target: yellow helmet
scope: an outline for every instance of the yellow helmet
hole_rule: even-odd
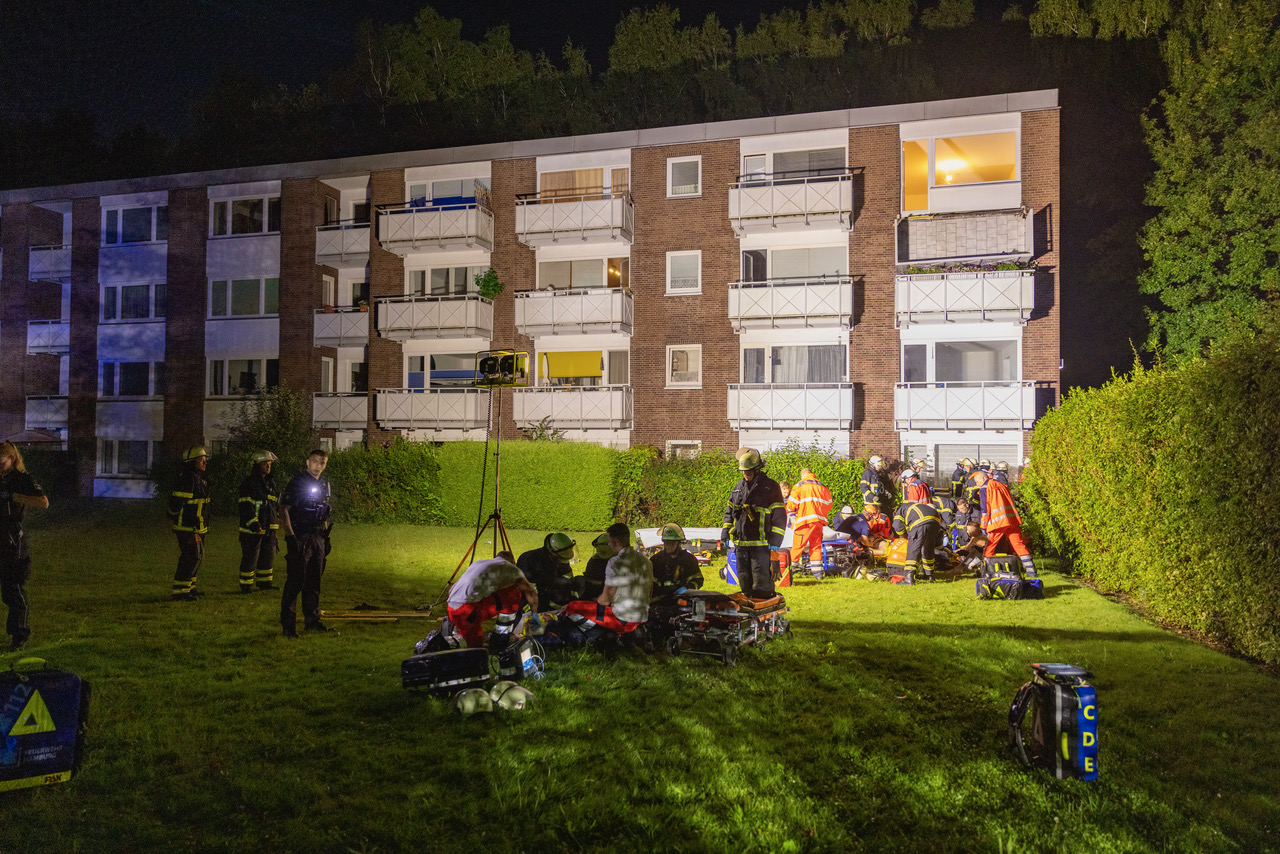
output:
[[[209,452],[207,448],[203,446],[191,446],[184,452],[183,459],[184,462],[190,462],[200,458],[209,456]]]
[[[576,542],[562,532],[548,534],[544,541],[544,548],[561,561],[573,561],[576,557]]]
[[[677,524],[673,523],[669,523],[661,528],[661,540],[668,541],[685,542],[685,535],[683,529]]]
[[[746,471],[760,468],[762,464],[761,456],[757,450],[753,448],[741,448],[735,455],[738,461],[738,466],[740,471]]]

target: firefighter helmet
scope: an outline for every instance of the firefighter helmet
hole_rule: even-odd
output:
[[[1001,461],[996,464],[996,471],[1003,471],[1007,472],[1009,468],[1008,462]]]
[[[879,455],[873,455],[867,459],[868,465],[878,469],[882,464],[882,459]]]
[[[991,466],[989,459],[981,459],[978,464],[979,468],[984,470],[989,471]]]
[[[562,532],[548,534],[544,541],[544,548],[561,561],[570,561],[576,557],[576,542]]]
[[[904,482],[916,479],[917,474],[913,468],[907,467],[901,473],[900,478]]]
[[[740,471],[746,471],[760,468],[762,464],[761,456],[757,450],[753,448],[741,448],[735,455],[738,462],[738,467]]]
[[[493,712],[493,702],[488,691],[480,688],[471,688],[459,692],[455,695],[453,705],[464,717],[480,712]]]
[[[661,540],[666,541],[684,542],[685,538],[683,529],[678,524],[670,523],[661,528]]]
[[[609,539],[607,533],[602,533],[593,540],[592,544],[595,548],[595,557],[606,559],[611,558],[614,554],[609,544]]]
[[[971,469],[975,466],[971,458],[965,458],[959,462],[961,466],[966,469]]]
[[[1022,462],[1022,467],[1028,467],[1031,463],[1031,457],[1025,457]]]
[[[516,711],[531,707],[534,695],[526,688],[510,680],[505,680],[496,683],[490,690],[489,696],[493,704],[506,711]]]
[[[264,462],[274,462],[278,461],[278,457],[273,452],[264,449],[255,452],[252,457],[252,462],[256,464]]]
[[[184,452],[183,461],[188,462],[194,461],[202,457],[209,457],[209,450],[203,446],[191,446]]]

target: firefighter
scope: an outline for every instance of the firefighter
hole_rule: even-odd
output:
[[[21,453],[13,442],[0,442],[0,598],[8,609],[6,628],[11,640],[9,650],[15,652],[21,650],[27,643],[31,633],[28,620],[29,610],[24,586],[31,575],[31,560],[22,522],[27,508],[40,510],[48,508],[49,502],[42,489],[27,472]]]
[[[536,586],[539,598],[545,608],[550,610],[564,605],[583,596],[583,584],[581,580],[572,578],[571,562],[577,558],[576,542],[561,531],[546,535],[542,546],[522,553],[516,562],[526,578]]]
[[[1000,461],[996,465],[994,470],[991,475],[992,479],[1004,484],[1005,486],[1009,486],[1008,471],[1008,463],[1004,461]]]
[[[983,460],[971,468],[964,482],[963,493],[964,497],[972,508],[976,508],[980,506],[981,500],[979,493],[980,489],[976,483],[976,479],[979,473],[985,474],[989,467],[989,461]],[[985,463],[986,469],[983,468]]]
[[[905,469],[902,474],[904,500],[928,504],[932,504],[933,498],[932,489],[918,476],[918,470],[914,465]]]
[[[319,605],[321,581],[330,547],[330,486],[321,476],[327,464],[327,453],[320,448],[309,452],[305,469],[290,479],[281,498],[280,526],[284,533],[288,550],[286,554],[286,580],[282,594],[280,619],[284,637],[296,637],[296,602],[301,594],[305,629],[313,631],[328,631],[321,620]]]
[[[809,563],[816,577],[821,578],[824,563],[822,547],[823,533],[830,515],[833,500],[830,490],[817,479],[810,469],[802,468],[799,480],[792,489],[786,504],[786,516],[795,518],[793,540],[790,551],[790,565],[798,564],[806,551]]]
[[[728,544],[731,537],[735,548],[739,582],[744,595],[755,598],[771,598],[775,594],[770,565],[770,547],[780,547],[785,533],[786,515],[778,484],[762,471],[763,462],[758,451],[752,448],[742,448],[735,454],[742,477],[733,487],[725,513],[721,541]]]
[[[700,565],[693,554],[681,547],[685,540],[683,529],[679,525],[672,523],[664,526],[661,530],[662,550],[651,557],[651,561],[654,585],[653,596],[658,597],[680,589],[701,589],[704,583]]]
[[[951,495],[954,501],[965,497],[965,487],[968,476],[973,467],[972,460],[965,458],[957,462],[956,468],[951,477]]]
[[[905,583],[914,584],[916,570],[921,571],[924,579],[933,580],[935,549],[942,543],[942,521],[938,510],[931,504],[908,501],[898,508],[893,521],[893,529],[896,534],[907,537],[908,543],[906,559],[904,569]]]
[[[582,576],[582,599],[594,599],[602,592],[606,570],[608,560],[614,555],[609,545],[607,533],[601,533],[592,542],[595,551],[588,560]]]
[[[1014,504],[1009,488],[993,478],[989,478],[985,472],[980,472],[978,482],[982,503],[981,528],[986,532],[987,542],[984,552],[985,557],[995,556],[1005,540],[1019,558],[1028,577],[1036,577],[1037,573],[1033,560],[1022,534],[1021,519]]]
[[[884,469],[885,465],[881,457],[874,455],[868,459],[860,480],[860,489],[865,504],[875,504],[882,512],[888,510],[890,506],[890,500],[886,489],[881,481],[881,473]]]
[[[183,470],[168,501],[168,514],[172,520],[172,528],[177,538],[180,554],[172,585],[172,600],[177,601],[191,601],[204,594],[196,590],[198,575],[204,557],[204,539],[207,532],[206,512],[210,493],[204,474],[207,468],[209,453],[204,446],[192,446],[185,451],[183,457]]]
[[[261,450],[253,453],[251,473],[241,483],[239,491],[239,505],[240,515],[239,536],[242,555],[240,564],[239,583],[241,593],[252,593],[255,584],[259,590],[275,589],[273,582],[274,557],[278,549],[278,509],[279,493],[272,475],[273,463],[279,460],[271,451]]]

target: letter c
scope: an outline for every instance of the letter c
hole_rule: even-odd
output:
[[[1084,706],[1083,715],[1087,720],[1096,720],[1096,707],[1093,705]]]

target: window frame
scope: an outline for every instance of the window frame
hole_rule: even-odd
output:
[[[249,355],[232,358],[206,359],[205,386],[205,397],[217,399],[239,399],[250,398],[279,385],[279,357]],[[233,361],[256,361],[258,365],[258,375],[263,378],[258,387],[252,391],[231,392],[229,363]],[[214,392],[214,364],[221,366],[221,378],[225,391]],[[276,384],[270,384],[271,362],[275,362]]]
[[[165,395],[167,378],[164,362],[150,362],[115,359],[106,359],[98,361],[97,394],[99,400],[137,400],[161,398]],[[142,394],[125,394],[120,391],[122,380],[122,365],[147,364],[147,392]],[[108,380],[111,387],[108,391]]]
[[[739,345],[739,369],[740,383],[744,385],[790,385],[794,384],[815,385],[846,384],[850,382],[850,345],[847,341],[833,342],[814,341],[794,342],[773,341],[763,342],[754,341],[749,343],[744,342]],[[840,346],[844,351],[844,356],[840,363],[842,368],[841,378],[833,381],[805,381],[801,383],[794,383],[776,380],[773,376],[774,370],[774,356],[773,352],[776,348],[791,347],[811,347]],[[746,372],[745,355],[747,351],[764,350],[764,379],[759,381],[745,379]]]
[[[125,205],[102,208],[100,220],[100,247],[110,247],[167,243],[168,235],[168,202],[164,204],[144,205]],[[149,237],[144,240],[124,240],[124,211],[143,210],[150,210],[150,220]],[[114,223],[111,227],[114,239],[108,239],[109,220],[114,219]],[[160,208],[165,210],[163,217],[159,214]],[[163,219],[163,228],[160,226]],[[160,236],[162,230],[164,237]]]
[[[163,321],[167,313],[167,282],[137,282],[133,283],[100,284],[99,307],[99,322],[105,324],[134,323],[157,321]],[[148,316],[139,318],[124,318],[124,287],[148,287]],[[108,293],[112,294],[113,308],[109,317],[107,308]]]
[[[263,276],[261,277],[245,277],[208,280],[206,314],[206,320],[230,320],[279,317],[279,301],[280,297],[279,286],[280,276]],[[231,311],[235,302],[234,295],[234,283],[254,281],[258,281],[257,313],[236,314]],[[223,313],[214,314],[214,301],[215,285],[224,284]],[[276,312],[267,313],[267,282],[275,280],[275,290]]]
[[[695,155],[666,158],[666,197],[670,199],[689,198],[697,198],[703,196],[704,178],[702,167],[702,155]],[[698,167],[697,191],[690,193],[677,193],[673,192],[674,187],[672,182],[674,164],[696,162]]]
[[[1023,381],[1024,357],[1021,337],[993,337],[979,339],[955,338],[920,340],[905,340],[899,343],[899,375],[898,382],[911,387],[935,387],[943,385],[961,387],[972,387],[972,384],[993,384],[997,385],[1019,383]],[[965,379],[961,380],[938,380],[937,375],[937,350],[939,346],[960,344],[975,345],[1009,344],[1016,362],[1013,378],[982,380]],[[907,351],[908,347],[924,347],[924,380],[906,380],[907,362]]]
[[[664,366],[665,380],[665,389],[701,389],[703,376],[702,368],[703,364],[702,356],[703,344],[697,344],[666,345],[666,357]],[[697,380],[678,381],[673,379],[673,355],[675,351],[697,351]]]
[[[586,257],[568,258],[556,258],[537,261],[535,268],[535,289],[541,291],[553,290],[551,284],[544,281],[544,266],[551,264],[569,264],[570,278],[568,285],[556,285],[554,290],[565,290],[581,293],[589,291],[630,290],[629,255],[608,257],[591,255]],[[575,285],[572,277],[573,265],[586,262],[596,262],[600,265],[601,285]],[[616,286],[610,283],[612,267],[611,262],[620,262],[618,277],[619,282]],[[621,270],[624,265],[626,269],[625,278]]]
[[[281,195],[277,193],[214,199],[210,199],[209,220],[209,239],[222,239],[248,237],[280,233],[282,213],[281,202]],[[232,226],[234,219],[234,203],[258,201],[262,203],[262,229],[258,231],[248,231],[232,232]],[[223,209],[220,215],[219,206]]]
[[[698,295],[702,294],[702,252],[700,248],[695,250],[679,250],[666,252],[664,273],[665,285],[665,295],[670,296]],[[672,259],[676,256],[697,256],[697,273],[696,277],[697,283],[694,288],[672,288]]]
[[[1024,180],[1022,165],[1022,130],[1018,128],[978,130],[959,133],[937,133],[927,136],[900,138],[898,147],[899,161],[899,192],[900,212],[907,215],[927,213],[934,210],[933,191],[939,188],[996,186],[1019,183]],[[1013,137],[1013,155],[1014,177],[1009,179],[946,184],[936,183],[937,168],[936,143],[938,139],[961,139],[980,136],[996,136],[1010,133]],[[907,143],[923,143],[926,150],[926,175],[925,194],[927,203],[925,208],[907,208],[906,176],[907,172],[905,147]]]
[[[97,443],[97,457],[95,467],[95,476],[102,478],[134,480],[146,480],[154,467],[156,460],[162,456],[163,440],[151,439],[114,439],[98,438]],[[119,473],[119,442],[147,442],[147,462],[145,471],[141,473]],[[106,470],[104,464],[109,457],[111,462],[110,471]]]
[[[693,459],[700,456],[702,448],[702,440],[667,440],[665,443],[665,459],[672,459],[678,458],[682,459]],[[673,456],[674,449],[678,446],[683,447],[689,447],[693,449],[693,453],[688,456],[679,455]]]

